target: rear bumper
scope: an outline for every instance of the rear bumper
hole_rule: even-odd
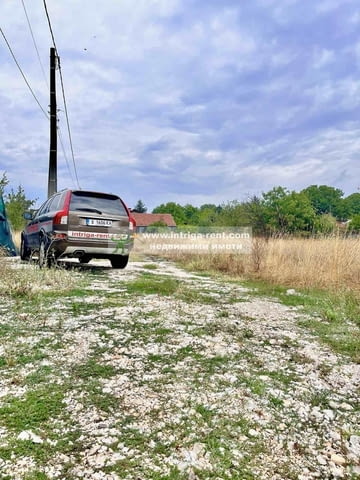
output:
[[[83,255],[87,255],[96,257],[98,254],[100,258],[106,256],[121,255],[119,256],[129,255],[131,248],[125,248],[106,247],[96,246],[86,247],[83,245],[78,245],[76,246],[72,245],[68,245],[62,253],[61,256],[78,257]]]
[[[57,256],[66,257],[80,257],[84,255],[101,258],[117,255],[122,256],[128,255],[133,247],[134,242],[132,238],[124,240],[106,240],[90,239],[84,240],[72,239],[66,238],[68,239],[62,239],[54,240],[50,248],[56,252]]]

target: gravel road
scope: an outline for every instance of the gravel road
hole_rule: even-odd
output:
[[[359,404],[360,366],[333,352],[298,324],[305,316],[300,310],[257,295],[239,284],[188,273],[169,262],[148,260],[141,262],[131,262],[126,270],[113,270],[98,263],[94,268],[73,271],[79,277],[79,289],[66,296],[48,296],[37,303],[6,299],[0,307],[0,480],[95,479],[103,480],[252,479],[268,480],[360,478],[360,413]],[[85,277],[87,286],[81,286]]]

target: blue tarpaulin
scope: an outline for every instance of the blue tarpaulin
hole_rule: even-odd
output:
[[[0,194],[0,248],[4,249],[11,256],[16,256],[16,248],[13,241],[10,226],[6,216],[6,211],[4,202],[2,197]]]

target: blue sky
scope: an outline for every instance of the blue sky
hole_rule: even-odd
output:
[[[61,61],[78,177],[81,188],[117,193],[132,207],[140,197],[150,209],[161,203],[175,201],[184,204],[220,203],[234,199],[243,200],[279,184],[298,191],[312,184],[326,184],[341,188],[347,196],[360,188],[360,5],[354,0],[165,0],[61,0],[46,0]],[[47,191],[49,124],[27,88],[4,42],[0,36],[0,174],[5,170],[14,188],[20,183],[31,198],[45,199]],[[0,6],[0,25],[41,104],[47,110],[49,102],[48,89],[31,38],[21,0],[2,0]],[[42,0],[24,0],[47,77],[51,40]],[[58,188],[76,187],[58,78],[59,123],[67,156],[67,163],[59,143],[58,166]]]

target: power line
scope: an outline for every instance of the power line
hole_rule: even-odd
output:
[[[31,35],[38,59],[44,78],[46,84],[49,89],[49,85],[45,72],[41,59],[35,38],[29,17],[26,9],[24,0],[21,0]],[[72,181],[75,185],[75,183],[72,172],[71,171],[69,163],[64,146],[61,129],[60,130],[60,126],[58,126],[58,134],[64,157],[66,162],[67,168],[71,178]]]
[[[23,78],[31,93],[35,100],[47,119],[49,120],[49,117],[47,113],[41,105],[30,85],[16,58],[6,37],[1,27],[0,26],[0,30],[3,37],[12,56]]]
[[[43,75],[45,82],[48,88],[49,88],[49,86],[43,65],[41,59],[35,38],[33,32],[31,25],[30,20],[28,16],[24,1],[25,0],[21,0],[29,28],[33,42],[37,55],[38,59]]]
[[[71,179],[74,184],[76,184],[75,183],[70,167],[69,163],[64,146],[62,135],[62,133],[60,129],[60,127],[58,127],[58,135],[62,150],[66,163]]]
[[[72,139],[71,133],[68,113],[63,79],[60,62],[60,58],[58,54],[54,35],[49,14],[47,9],[46,0],[43,0],[44,7],[52,39],[53,44],[57,57],[60,76],[62,93],[65,113],[67,125],[68,134],[70,145],[73,164],[76,179],[78,187],[80,188],[77,172]]]
[[[80,185],[79,183],[76,165],[71,134],[69,120],[66,101],[65,96],[64,86],[61,68],[60,63],[60,59],[58,56],[58,63],[61,82],[61,86],[63,98],[65,113],[67,125],[68,134],[70,145],[73,164],[76,180],[79,189],[80,189]]]
[[[57,49],[56,47],[55,40],[53,32],[49,15],[46,3],[46,0],[43,0],[43,4],[45,9],[45,11],[47,18],[50,31],[53,43],[54,48],[55,48],[57,54]]]

